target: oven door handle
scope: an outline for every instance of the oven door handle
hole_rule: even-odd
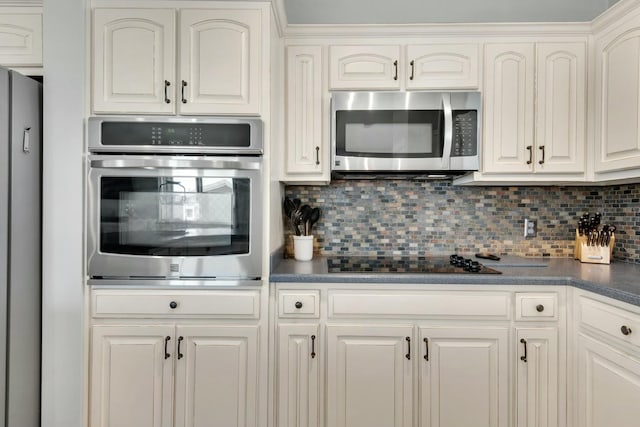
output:
[[[444,143],[442,157],[442,166],[443,170],[448,170],[450,167],[450,160],[452,143],[453,135],[453,123],[451,101],[451,95],[448,93],[442,93],[442,102],[444,113]]]
[[[261,170],[261,159],[257,158],[194,158],[156,157],[141,157],[125,156],[123,157],[110,155],[108,156],[89,156],[89,163],[92,168],[130,168],[137,169],[141,168],[150,169],[193,169],[197,168],[204,169],[222,169],[245,170]]]

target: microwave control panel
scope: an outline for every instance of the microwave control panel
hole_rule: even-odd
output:
[[[453,135],[451,156],[454,157],[473,156],[477,155],[478,142],[477,131],[478,127],[476,110],[453,110]]]

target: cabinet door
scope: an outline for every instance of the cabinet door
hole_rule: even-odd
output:
[[[176,84],[174,66],[175,62],[175,12],[171,9],[95,9],[93,19],[93,112],[98,113],[174,113],[176,104],[175,93]]]
[[[509,421],[508,370],[508,328],[420,328],[419,348],[420,380],[420,427],[472,426],[477,427],[507,427]]]
[[[537,173],[555,173],[584,172],[586,143],[585,133],[586,123],[586,106],[585,102],[586,84],[586,47],[584,43],[538,43],[537,47],[536,122],[535,169]]]
[[[524,43],[522,44],[489,44],[485,45],[484,124],[483,150],[484,154],[484,173],[517,173],[533,171],[533,125],[534,103],[534,43]]]
[[[356,45],[354,46],[330,46],[329,52],[330,58],[329,89],[400,89],[399,77],[402,73],[400,61],[400,45]]]
[[[640,78],[640,27],[636,24],[630,23],[619,27],[608,36],[596,41],[596,83],[597,87],[595,100],[596,110],[596,172],[605,172],[640,167]]]
[[[0,9],[0,65],[7,66],[42,66],[42,8],[5,8]]]
[[[181,95],[180,112],[186,114],[249,114],[256,115],[260,113],[260,96],[262,73],[261,61],[263,33],[260,10],[185,9],[180,11],[180,87]]]
[[[414,329],[410,326],[327,326],[327,399],[327,425],[334,427],[408,427],[412,425],[412,361],[406,356],[413,357],[409,352]]]
[[[256,425],[257,398],[258,326],[178,326],[176,332],[177,341],[175,402],[176,406],[175,427],[205,427],[214,426],[237,427],[252,427]]]
[[[305,180],[329,180],[328,147],[323,142],[326,135],[322,129],[323,106],[322,98],[323,94],[322,73],[323,63],[321,46],[288,46],[286,56],[287,63],[286,76],[286,130],[287,134],[286,143],[286,174],[285,178],[298,181]]]
[[[516,328],[517,360],[517,427],[558,427],[558,383],[559,379],[558,346],[558,328]]]
[[[454,88],[465,89],[478,89],[479,49],[477,44],[433,44],[429,45],[408,45],[407,50],[407,89],[450,89]]]
[[[578,338],[578,419],[576,425],[588,427],[637,427],[640,419],[640,361],[625,354],[604,343],[580,334]]]
[[[279,332],[278,338],[277,373],[277,427],[319,427],[319,398],[320,394],[319,385],[319,328],[318,324],[304,325],[298,325],[282,324],[278,326]]]
[[[172,427],[172,405],[173,389],[172,376],[174,356],[173,351],[175,343],[173,326],[143,326],[92,326],[90,358],[91,362],[89,423],[91,427]]]

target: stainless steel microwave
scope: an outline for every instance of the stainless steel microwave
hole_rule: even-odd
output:
[[[332,173],[341,175],[353,172],[440,174],[460,173],[478,170],[481,147],[481,94],[477,92],[333,92],[331,102],[331,119]]]

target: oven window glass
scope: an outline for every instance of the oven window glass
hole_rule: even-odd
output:
[[[137,255],[178,256],[204,256],[249,253],[250,219],[250,180],[246,178],[173,177],[101,177],[100,225],[100,251],[106,253]]]
[[[444,114],[439,110],[414,110],[410,111],[388,110],[349,110],[336,112],[336,154],[342,156],[394,158],[425,158],[442,157],[443,145]]]

